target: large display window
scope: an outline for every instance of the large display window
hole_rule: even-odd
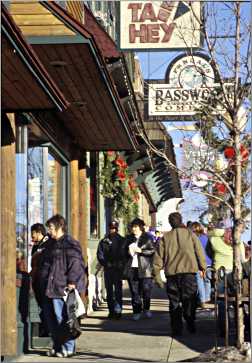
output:
[[[16,231],[17,265],[17,271],[24,271],[29,272],[31,265],[31,254],[32,246],[30,228],[34,223],[45,223],[48,218],[57,213],[61,214],[68,220],[68,194],[67,184],[69,171],[68,160],[55,148],[53,144],[45,142],[44,138],[36,138],[30,125],[17,126],[16,133]]]
[[[30,227],[35,223],[45,223],[47,219],[48,219],[55,214],[61,214],[67,219],[67,212],[68,202],[67,193],[68,163],[57,151],[51,144],[46,144],[41,146],[33,147],[28,147],[28,226],[29,228],[28,233],[30,236]],[[29,246],[29,256],[31,255],[32,243]]]

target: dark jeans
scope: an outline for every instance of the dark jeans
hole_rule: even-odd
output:
[[[110,268],[105,268],[104,272],[105,286],[107,294],[107,302],[108,308],[110,313],[114,313],[115,303],[119,304],[119,305],[122,310],[122,282],[121,273],[118,269]]]
[[[183,326],[182,315],[190,327],[194,324],[196,307],[197,287],[196,274],[186,273],[184,274],[178,274],[171,276],[167,276],[167,292],[170,304],[170,308],[171,326],[173,332],[182,332]]]
[[[148,310],[150,309],[151,297],[151,293],[153,285],[153,281],[152,278],[139,278],[138,275],[138,269],[136,268],[132,268],[132,274],[130,274],[130,279],[129,277],[128,282],[131,294],[132,302],[133,313],[135,314],[140,313],[144,310]]]

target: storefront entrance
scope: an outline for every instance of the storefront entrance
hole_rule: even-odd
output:
[[[16,222],[16,244],[17,288],[17,310],[18,332],[18,353],[27,352],[29,347],[44,346],[48,344],[48,337],[41,336],[39,313],[39,309],[33,294],[30,289],[31,253],[32,247],[30,231],[30,227],[35,223],[45,223],[48,218],[57,213],[62,214],[69,222],[69,192],[67,188],[69,175],[69,166],[68,161],[58,149],[51,143],[47,142],[42,135],[35,135],[32,125],[22,125],[17,127],[16,132]]]

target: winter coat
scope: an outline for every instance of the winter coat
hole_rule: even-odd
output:
[[[197,236],[188,229],[180,227],[181,228],[176,228],[168,232],[165,232],[163,237],[160,241],[159,247],[155,254],[154,259],[153,265],[154,269],[154,276],[158,277],[161,269],[164,269],[165,275],[170,276],[181,273],[196,273],[200,270],[206,270],[206,261],[203,249],[200,241]]]
[[[224,238],[225,229],[216,228],[209,232],[209,241],[206,248],[208,256],[212,258],[213,262],[213,267],[218,270],[223,265],[227,270],[231,271],[233,268],[233,248],[231,244],[230,245],[224,242]],[[245,259],[245,251],[244,244],[240,242],[239,246],[240,256],[240,262],[243,262]]]
[[[153,271],[153,258],[155,251],[153,240],[153,237],[146,233],[142,233],[138,241],[137,246],[142,249],[141,253],[137,253],[138,263],[138,278],[151,278]],[[124,252],[125,250],[126,261],[124,271],[124,278],[127,279],[131,276],[133,271],[131,266],[133,258],[129,253],[129,245],[136,242],[137,238],[132,234],[127,236],[126,237]]]
[[[60,298],[64,296],[64,290],[68,284],[74,284],[79,292],[83,292],[85,289],[85,267],[80,243],[68,235],[64,235],[58,240],[54,240],[46,251],[44,258],[44,261],[41,273],[44,279],[47,279],[46,294],[49,298]]]
[[[116,233],[112,234],[109,234],[106,236],[99,242],[97,250],[97,258],[99,262],[105,269],[112,268],[118,269],[121,270],[123,269],[124,255],[124,244],[125,240],[120,234]]]

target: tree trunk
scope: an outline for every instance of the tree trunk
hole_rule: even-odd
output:
[[[243,319],[242,300],[241,302],[242,294],[241,287],[242,271],[240,251],[239,245],[240,241],[240,231],[239,222],[241,219],[241,184],[242,180],[241,169],[241,164],[240,141],[240,136],[238,131],[235,136],[235,148],[236,152],[235,163],[235,189],[234,212],[235,227],[234,230],[234,240],[233,253],[234,251],[233,260],[233,269],[235,285],[236,293],[236,311],[237,333],[237,347],[239,350],[244,342],[244,328]],[[236,123],[237,124],[239,123],[238,119]]]

